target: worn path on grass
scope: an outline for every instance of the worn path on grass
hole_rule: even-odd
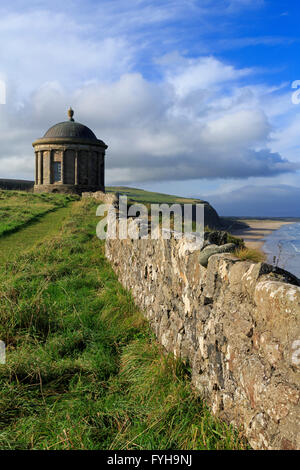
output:
[[[0,237],[0,266],[22,252],[26,251],[48,236],[53,235],[58,232],[61,227],[63,222],[70,212],[71,208],[74,203],[70,203],[66,206],[49,212],[21,228],[17,231]]]

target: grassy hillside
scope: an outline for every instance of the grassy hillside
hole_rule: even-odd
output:
[[[180,204],[189,203],[198,203],[205,202],[200,200],[196,199],[185,198],[167,194],[147,191],[139,189],[120,186],[111,186],[106,188],[106,192],[118,192],[121,194],[127,195],[128,198],[134,201],[147,204],[152,203],[166,203],[171,204],[176,203]]]
[[[109,187],[106,187],[106,192],[117,192],[121,194],[126,195],[129,203],[138,202],[150,206],[150,204],[164,204],[162,203],[171,204],[191,204],[204,203],[204,207],[205,225],[212,228],[221,228],[223,224],[214,208],[206,201],[204,201],[197,199],[185,198],[177,196],[141,190],[142,189],[124,187],[122,186],[113,186]]]
[[[73,203],[71,216],[57,235],[53,235],[30,251],[14,257],[0,267],[0,337],[7,345],[7,365],[0,365],[0,449],[234,449],[245,448],[246,444],[232,429],[214,418],[196,393],[191,388],[188,365],[164,354],[134,303],[130,294],[122,288],[104,255],[104,243],[95,237],[95,227],[98,220],[95,216],[96,203],[89,199]],[[22,236],[22,229],[16,235]]]
[[[35,194],[22,191],[18,191],[0,190],[0,236],[19,229],[26,224],[49,212],[65,206],[69,202],[75,199],[73,196],[56,194]]]
[[[12,190],[24,190],[31,191],[34,185],[34,181],[24,180],[8,179],[4,179],[0,178],[0,187],[1,189]]]

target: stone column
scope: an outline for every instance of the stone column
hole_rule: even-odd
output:
[[[61,180],[63,185],[65,181],[65,151],[64,149],[60,152],[62,152],[61,163],[62,161],[61,166]]]
[[[44,153],[45,152],[41,151],[41,184],[44,184]]]
[[[38,153],[38,184],[42,185],[43,183],[43,153],[44,152],[40,151]]]
[[[98,177],[97,182],[99,187],[101,187],[101,181],[102,175],[101,177],[102,167],[102,154],[99,152],[97,152],[97,161],[98,173]]]
[[[95,173],[95,185],[98,186],[99,184],[99,153],[95,151],[94,169]]]
[[[35,183],[37,186],[38,182],[38,152],[35,152]]]
[[[87,183],[89,187],[91,184],[91,152],[89,149],[87,152],[87,167],[86,165],[87,171]]]
[[[48,169],[49,175],[49,184],[52,184],[52,168],[53,154],[53,150],[49,149],[49,162],[48,160],[49,165]]]
[[[37,151],[37,184],[39,185],[41,184],[40,179],[40,151]]]
[[[75,158],[74,169],[75,173],[74,182],[75,185],[78,185],[78,154],[79,154],[78,150],[75,150]]]
[[[102,163],[101,180],[101,184],[103,188],[103,192],[105,189],[105,180],[104,182],[105,178],[104,176],[105,172],[105,154],[103,151],[102,156]]]

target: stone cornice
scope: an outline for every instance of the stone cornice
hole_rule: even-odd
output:
[[[106,149],[109,147],[101,140],[93,140],[83,139],[71,137],[60,137],[58,138],[44,138],[38,139],[32,143],[32,146],[35,147],[41,145],[68,145],[77,144],[89,146],[100,147]]]

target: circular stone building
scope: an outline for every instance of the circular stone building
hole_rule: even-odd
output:
[[[35,179],[34,192],[51,192],[74,193],[80,194],[85,191],[105,191],[104,174],[104,165],[105,151],[108,147],[103,141],[98,139],[92,131],[84,125],[74,121],[73,117],[74,113],[71,107],[68,112],[69,120],[55,125],[48,130],[43,137],[37,140],[32,144],[35,151]]]

